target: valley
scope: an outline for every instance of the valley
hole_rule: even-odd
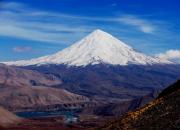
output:
[[[132,111],[119,117],[110,116],[108,117],[84,115],[79,115],[79,117],[77,120],[72,118],[70,118],[74,120],[67,120],[71,122],[69,122],[62,116],[58,116],[58,114],[55,116],[50,116],[31,118],[24,120],[24,123],[19,123],[15,125],[8,127],[2,129],[5,130],[17,130],[21,129],[36,130],[42,129],[51,130],[60,130],[58,129],[67,130],[105,130],[116,129],[120,130],[127,129],[139,129],[137,130],[153,128],[154,129],[170,129],[179,128],[179,104],[176,103],[179,102],[179,81],[177,81],[177,82],[168,87],[154,100],[146,105],[139,108],[140,109],[134,110]]]

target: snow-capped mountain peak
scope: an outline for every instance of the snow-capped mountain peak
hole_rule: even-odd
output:
[[[65,64],[69,66],[85,66],[91,64],[98,64],[102,63],[116,65],[140,64],[144,65],[149,64],[166,64],[170,63],[169,61],[161,60],[160,59],[148,56],[145,55],[136,51],[131,47],[109,34],[101,30],[97,29],[87,36],[86,37],[67,48],[55,54],[42,57],[34,59],[11,62],[6,62],[5,64],[21,66],[35,65],[50,64]]]

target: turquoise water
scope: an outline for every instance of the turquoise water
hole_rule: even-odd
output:
[[[16,115],[20,116],[18,117],[29,118],[36,118],[41,117],[56,116],[64,116],[65,118],[65,122],[67,123],[72,122],[76,122],[78,119],[77,112],[81,111],[78,109],[71,109],[73,110],[69,110],[53,111],[33,111],[17,112]]]

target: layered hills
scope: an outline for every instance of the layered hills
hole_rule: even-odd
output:
[[[101,30],[95,30],[94,32],[67,48],[54,54],[28,60],[4,62],[6,65],[0,63],[0,105],[11,111],[42,111],[40,110],[55,111],[67,108],[82,108],[79,117],[97,117],[118,116],[141,107],[142,108],[128,114],[106,126],[102,129],[136,129],[159,128],[173,128],[177,126],[179,120],[177,116],[179,116],[178,111],[179,106],[172,101],[179,102],[179,89],[175,89],[178,87],[172,87],[165,89],[168,85],[180,78],[180,65],[141,53],[113,36]],[[161,94],[158,99],[143,107],[142,106],[155,99],[162,90],[164,90]],[[59,128],[58,118],[55,122],[58,123],[52,128]],[[48,125],[54,125],[48,117]],[[33,121],[31,125],[35,124],[40,125]],[[172,121],[168,119],[173,117],[175,117]],[[165,123],[161,125],[163,118]]]
[[[29,70],[27,70],[20,68],[1,64],[0,67],[0,104],[10,110],[16,111],[17,110],[25,110],[32,109],[34,110],[40,107],[51,105],[61,104],[72,103],[76,104],[77,103],[87,102],[88,98],[85,97],[77,94],[74,94],[63,89],[51,88],[52,85],[62,84],[62,81],[56,77],[52,75],[42,74],[38,72]]]
[[[169,61],[160,59],[156,57],[149,56],[138,51],[137,51],[132,47],[108,33],[98,29],[94,31],[84,38],[61,51],[54,54],[32,59],[19,61],[5,62],[5,64],[18,66],[18,68],[24,69],[37,72],[43,75],[48,75],[54,80],[52,85],[45,85],[53,88],[64,89],[70,92],[87,97],[100,103],[98,104],[103,104],[103,111],[97,113],[103,113],[109,110],[104,110],[104,108],[108,108],[109,105],[118,106],[116,107],[112,107],[114,110],[110,109],[113,111],[118,107],[124,102],[128,103],[127,107],[117,113],[125,112],[136,108],[145,104],[155,98],[159,92],[167,86],[172,83],[176,80],[180,78],[180,66]],[[41,81],[32,79],[31,84],[33,84],[42,86],[42,83],[37,83]]]

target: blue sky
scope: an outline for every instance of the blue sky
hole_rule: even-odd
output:
[[[148,55],[157,55],[162,57],[175,59],[176,61],[180,59],[180,0],[104,0],[0,0],[0,61],[28,59],[54,53],[70,45],[79,40],[91,32],[96,29],[101,29],[115,36],[124,42],[130,45],[136,49]]]

